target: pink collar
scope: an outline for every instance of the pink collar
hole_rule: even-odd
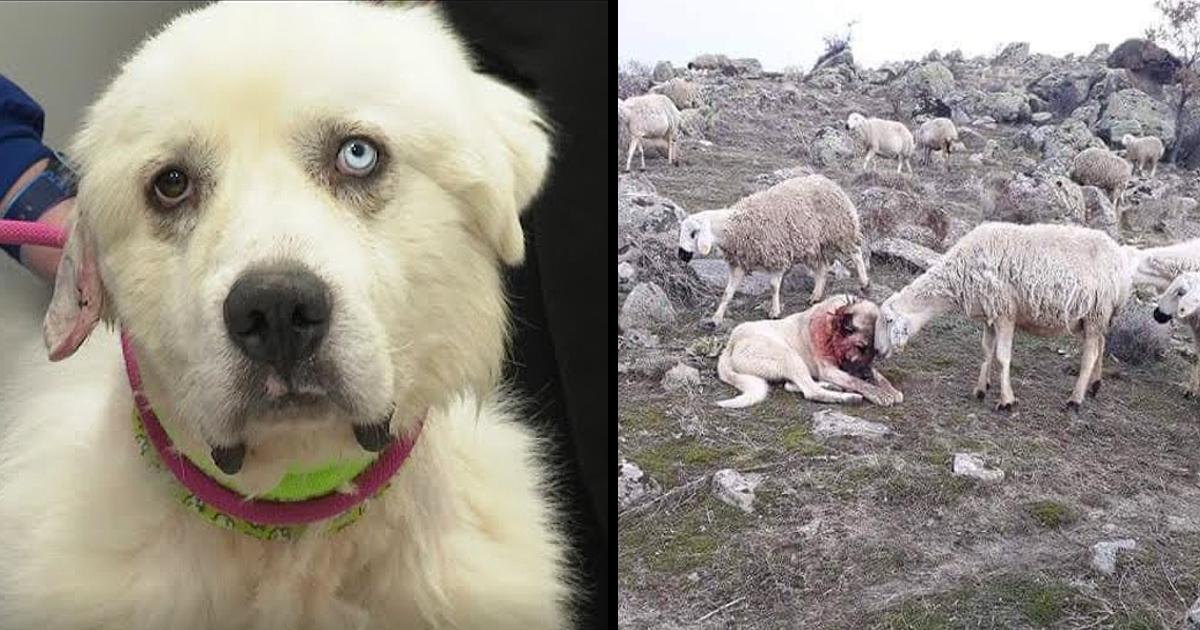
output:
[[[303,501],[276,501],[248,498],[227,488],[206,474],[183,454],[174,449],[142,390],[140,377],[127,335],[122,332],[121,341],[127,373],[138,414],[147,434],[161,461],[184,488],[202,502],[227,515],[256,524],[284,526],[305,524],[334,518],[354,508],[373,496],[385,486],[408,457],[421,431],[423,418],[411,435],[395,440],[353,481],[354,491],[350,493],[335,492]]]

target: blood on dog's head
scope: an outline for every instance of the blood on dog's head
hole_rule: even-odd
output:
[[[401,8],[354,3],[221,3],[184,15],[140,47],[88,114],[71,152],[81,172],[76,221],[45,325],[53,359],[70,355],[101,316],[120,323],[134,344],[153,405],[213,447],[280,438],[297,419],[346,428],[388,422],[401,431],[425,408],[445,402],[464,388],[490,389],[498,375],[505,344],[506,314],[500,263],[518,264],[525,253],[519,215],[542,185],[550,157],[550,137],[533,101],[478,71],[434,7]]]
[[[814,331],[814,343],[818,344],[818,351],[844,371],[865,380],[872,380],[872,372],[871,368],[875,355],[873,339],[875,323],[878,316],[878,307],[870,301],[852,299],[824,315],[821,321],[817,322],[819,328]]]

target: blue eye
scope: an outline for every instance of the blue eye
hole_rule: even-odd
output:
[[[343,143],[337,155],[337,167],[340,172],[349,175],[361,177],[370,174],[378,163],[378,153],[376,149],[370,142],[363,138],[350,138]]]

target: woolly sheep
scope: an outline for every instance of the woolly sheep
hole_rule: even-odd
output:
[[[973,394],[981,400],[989,387],[992,359],[999,361],[1001,394],[997,410],[1010,410],[1016,402],[1009,377],[1013,335],[1015,328],[1041,336],[1073,334],[1083,337],[1080,373],[1066,408],[1077,410],[1087,392],[1093,395],[1099,390],[1106,333],[1111,320],[1131,291],[1131,263],[1126,251],[1104,232],[1076,226],[1042,224],[1024,225],[990,222],[981,224],[960,239],[933,267],[883,303],[876,330],[876,348],[884,357],[903,347],[933,316],[954,309],[984,324],[983,360]]]
[[[1173,318],[1177,318],[1191,329],[1195,351],[1200,356],[1200,292],[1200,272],[1186,272],[1177,276],[1159,296],[1153,315],[1155,321],[1165,324]],[[1188,397],[1200,395],[1200,360],[1193,368],[1185,390]]]
[[[1136,137],[1131,134],[1125,134],[1121,139],[1122,144],[1126,147],[1125,159],[1129,160],[1140,174],[1145,174],[1147,164],[1151,165],[1150,178],[1155,176],[1157,164],[1162,158],[1165,150],[1162,141],[1154,136]]]
[[[1098,147],[1088,147],[1074,156],[1070,172],[1070,179],[1081,185],[1093,185],[1103,190],[1109,194],[1114,204],[1114,212],[1117,216],[1118,226],[1121,225],[1120,201],[1127,183],[1131,176],[1132,170],[1130,163],[1107,149]]]
[[[1141,249],[1128,246],[1124,247],[1133,258],[1134,270],[1132,280],[1135,285],[1144,285],[1149,286],[1160,292],[1165,290],[1176,277],[1187,272],[1200,271],[1200,238],[1167,245]]]
[[[867,151],[863,166],[864,171],[868,168],[871,158],[877,153],[889,157],[895,157],[898,161],[897,172],[901,172],[906,164],[911,174],[912,170],[910,160],[915,145],[913,135],[903,123],[876,118],[866,118],[856,112],[850,114],[846,123],[846,128],[857,134],[866,145]]]
[[[641,142],[647,138],[664,138],[668,144],[668,163],[677,163],[677,139],[680,123],[680,113],[669,97],[659,94],[646,94],[619,101],[619,120],[627,127],[630,137],[630,143],[625,171],[630,170],[635,149],[640,150],[641,168],[645,170],[645,155]]]
[[[678,78],[673,78],[652,88],[650,93],[661,94],[671,99],[678,109],[682,110],[699,106],[698,89],[695,83]]]
[[[864,289],[869,286],[866,264],[862,254],[863,236],[857,211],[852,201],[835,182],[819,174],[793,178],[739,200],[732,208],[698,212],[684,219],[680,225],[679,257],[686,262],[696,253],[707,256],[714,246],[719,247],[730,266],[729,278],[721,301],[711,321],[719,327],[730,302],[746,272],[762,269],[770,272],[773,291],[771,318],[781,315],[780,290],[784,274],[795,264],[801,263],[813,270],[815,284],[811,298],[812,304],[820,301],[824,293],[827,273],[835,258],[848,255],[853,259],[860,285]]]
[[[958,141],[958,131],[952,120],[943,117],[928,120],[919,127],[916,136],[917,146],[921,148],[924,161],[928,161],[933,151],[944,151],[945,166],[949,168],[949,159],[951,152],[962,145]]]

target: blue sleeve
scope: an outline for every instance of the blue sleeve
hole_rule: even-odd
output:
[[[51,157],[52,151],[41,143],[44,124],[44,113],[41,107],[27,94],[4,76],[0,74],[0,198],[6,193],[29,166],[41,159]]]

